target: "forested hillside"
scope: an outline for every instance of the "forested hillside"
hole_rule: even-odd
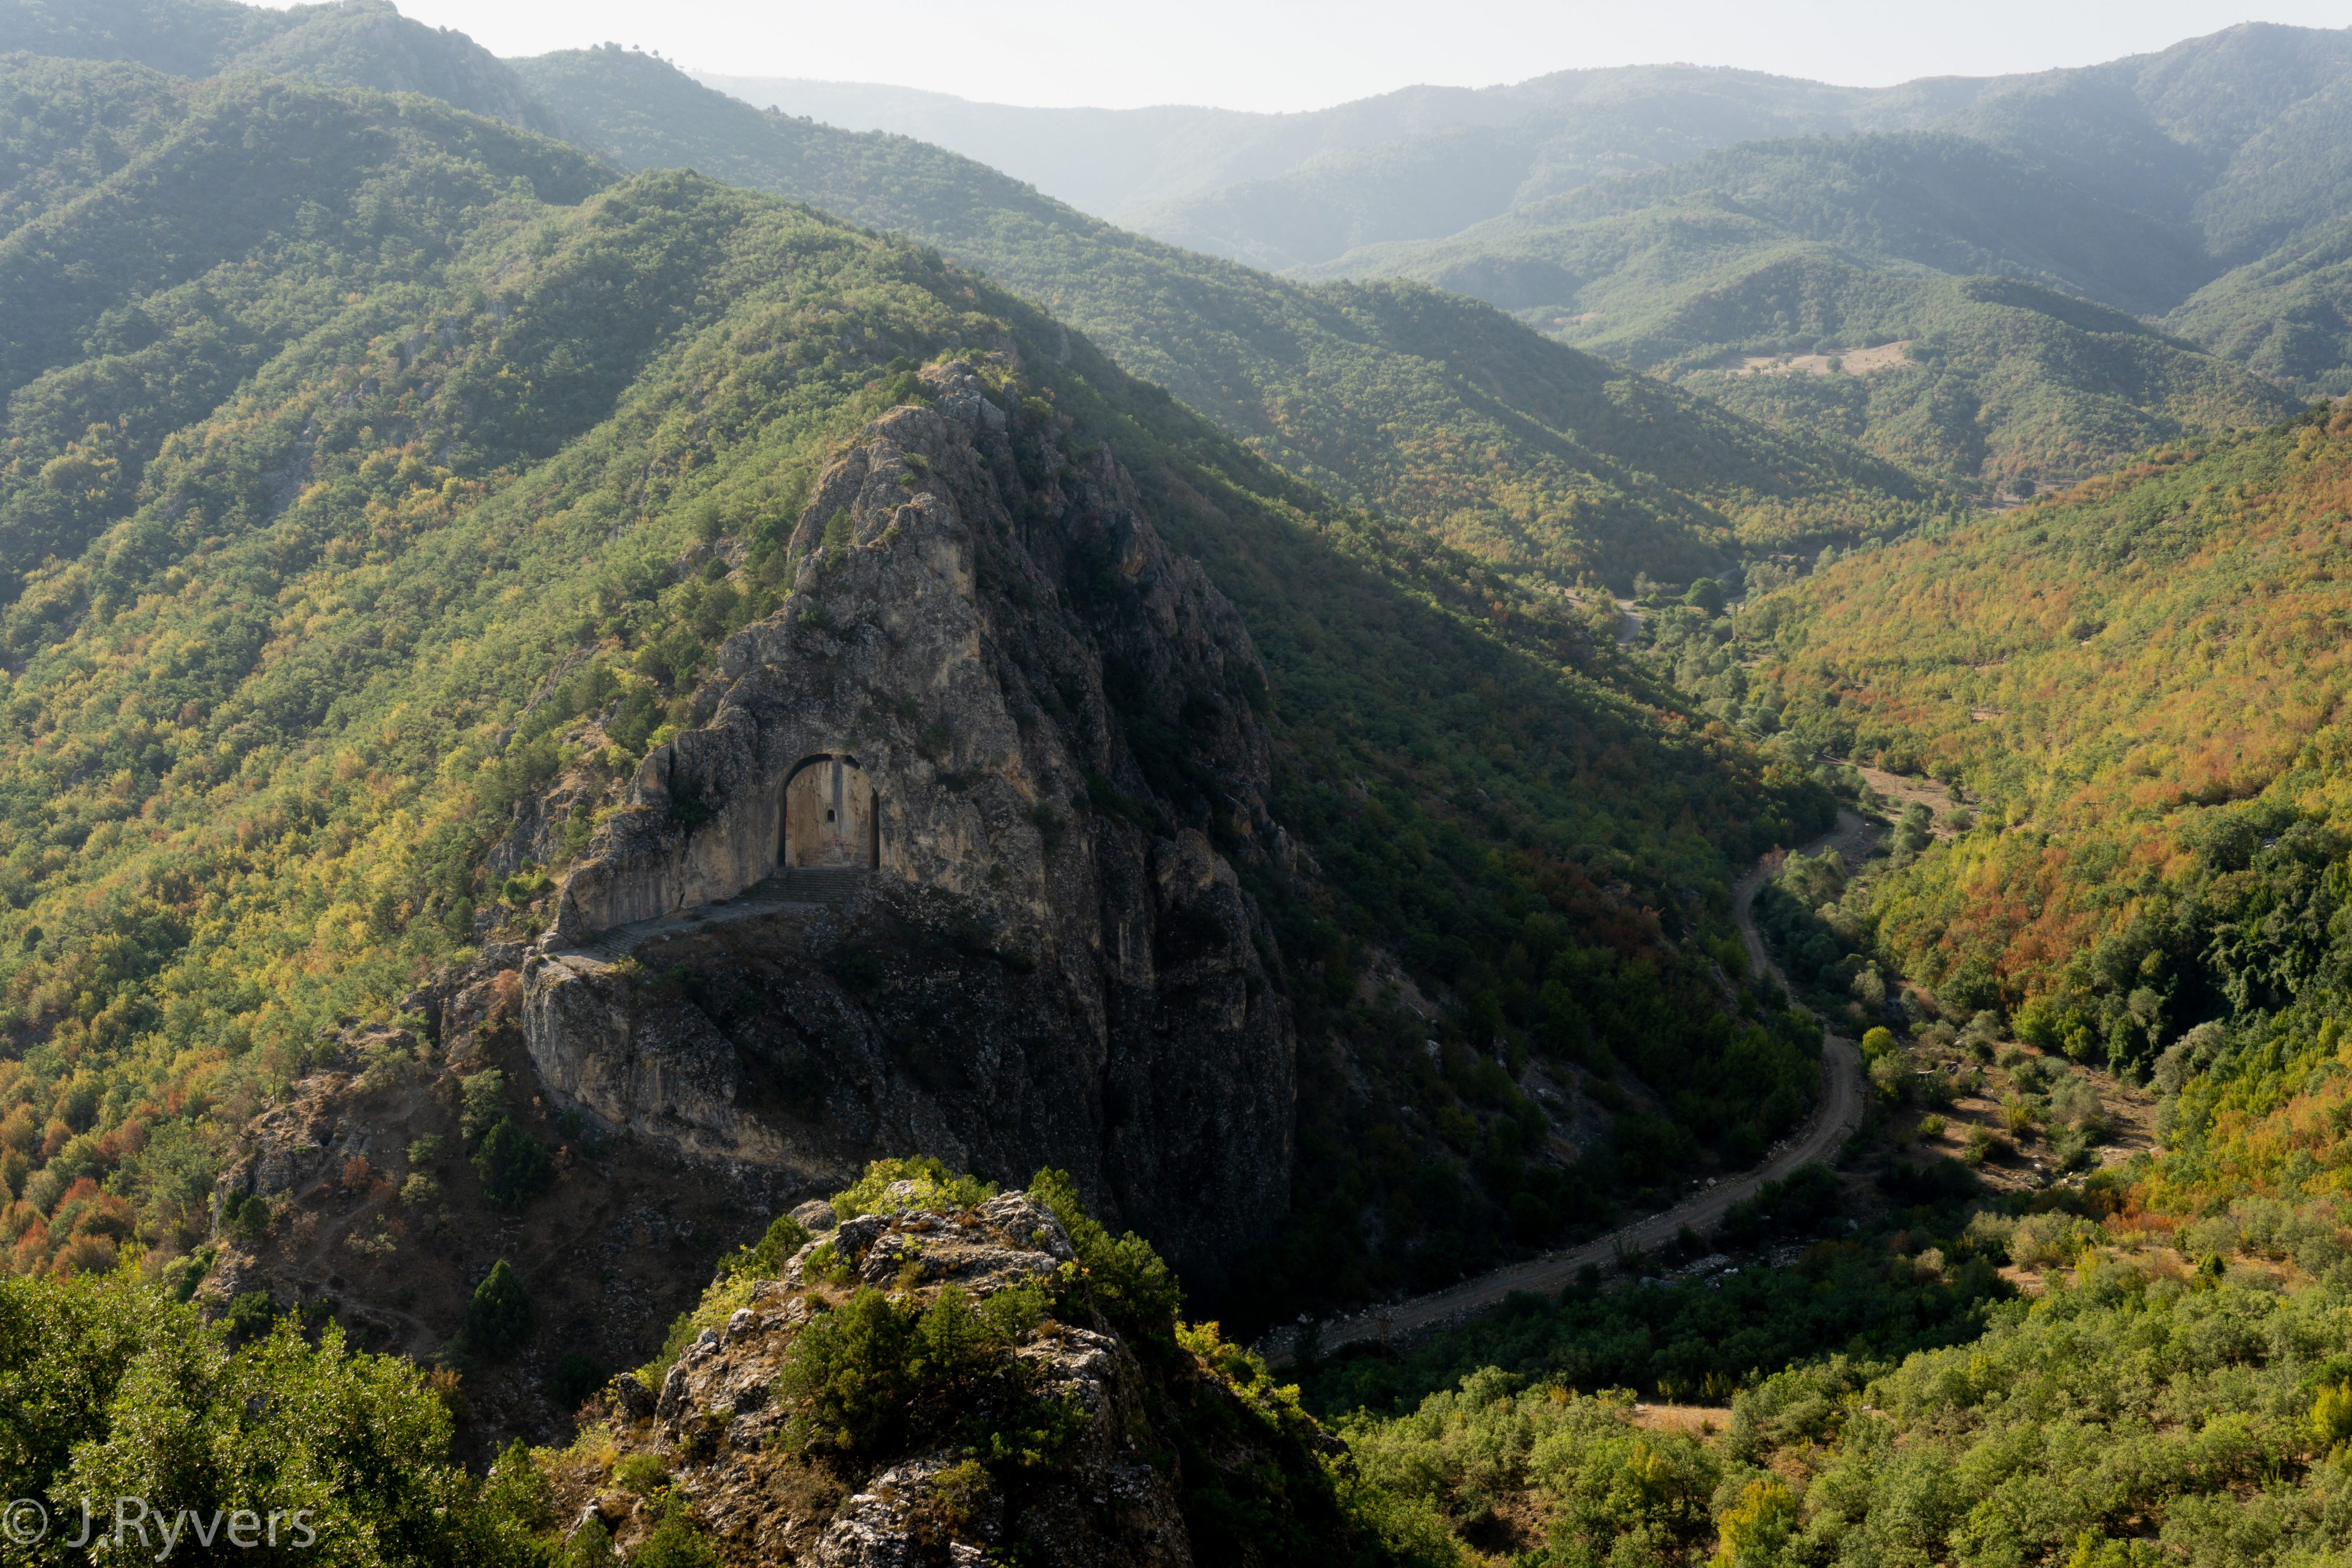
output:
[[[2262,425],[2292,409],[2285,392],[2131,318],[2164,310],[2200,285],[2213,269],[2189,230],[2050,174],[2026,158],[1946,131],[1742,144],[1653,173],[1602,183],[1402,254],[1369,252],[1326,267],[1330,274],[1397,271],[1491,299],[1598,352],[1666,373],[1787,428],[1835,432],[1933,474],[1963,483],[2082,476],[2149,444],[2189,433]]]
[[[404,19],[390,0],[341,0],[276,9],[235,4],[233,0],[9,0],[0,6],[0,52],[141,64],[173,75],[197,78],[239,73],[299,75],[344,86],[422,94],[483,115],[552,134],[561,129],[503,63],[464,35]]]
[[[1772,676],[1786,724],[1838,747],[1954,779],[1988,804],[1979,829],[1886,884],[1878,939],[1922,985],[1954,988],[1960,1006],[2033,1007],[2062,1040],[2081,1030],[2100,1054],[2143,1064],[2191,1026],[2245,1009],[2282,1007],[2291,994],[2243,967],[2274,962],[2216,938],[2240,910],[2221,892],[2291,821],[2317,812],[2292,842],[2319,845],[2328,834],[2346,616],[2340,517],[2348,451],[2341,420],[2317,414],[2259,436],[2200,450],[2172,447],[2114,476],[1939,538],[1914,541],[1842,563],[1753,612],[1777,649]]]
[[[1811,1080],[1801,1029],[1721,1011],[1706,956],[1727,940],[1719,890],[1735,862],[1823,825],[1831,800],[1807,758],[1730,741],[1651,706],[1657,694],[1572,618],[1503,615],[1513,591],[1475,563],[1382,528],[1246,453],[1050,319],[930,253],[687,173],[624,179],[564,146],[438,106],[278,79],[191,85],[138,68],[25,62],[18,80],[79,113],[18,183],[40,206],[0,250],[19,313],[0,346],[15,390],[1,497],[18,574],[0,630],[8,655],[9,1026],[18,1042],[12,1240],[24,1268],[199,1246],[213,1227],[208,1186],[245,1118],[308,1065],[338,1019],[385,1018],[419,978],[541,897],[578,841],[513,883],[488,872],[488,852],[562,767],[612,778],[684,726],[721,638],[781,602],[802,494],[832,443],[917,390],[910,369],[954,350],[982,354],[1046,439],[1120,455],[1173,544],[1206,563],[1264,651],[1283,748],[1277,809],[1322,869],[1309,891],[1268,896],[1313,1053],[1297,1221],[1255,1274],[1253,1310],[1415,1279],[1600,1215],[1704,1146],[1740,1158],[1793,1116]],[[1369,969],[1398,962],[1574,1071],[1631,1066],[1674,1093],[1568,1176],[1524,1128],[1538,1109],[1469,1051],[1433,1061],[1360,987]],[[1456,1112],[1444,1127],[1365,1137],[1404,1086]],[[565,747],[566,726],[618,701],[592,762]],[[109,173],[87,162],[100,131],[140,149]],[[714,577],[678,567],[717,541],[740,564]],[[1390,1245],[1370,1249],[1354,1216],[1386,1211]],[[73,1205],[83,1179],[108,1184],[108,1203]]]
[[[1824,1170],[1739,1210],[1713,1236],[1622,1261],[1648,1288],[1613,1292],[1592,1278],[1552,1301],[1528,1296],[1392,1357],[1355,1356],[1310,1374],[1309,1404],[1337,1412],[1363,1472],[1399,1516],[1423,1508],[1469,1547],[1544,1563],[1595,1561],[1613,1542],[1666,1563],[2277,1563],[2326,1561],[2344,1549],[2343,1150],[2352,841],[2345,821],[2345,533],[2352,420],[2318,411],[2263,434],[2162,449],[2117,474],[1945,534],[1857,553],[1702,632],[1672,612],[1656,636],[1685,690],[1747,689],[1725,712],[1885,768],[1948,779],[1968,803],[1913,810],[1856,876],[1794,857],[1769,893],[1774,942],[1821,1005],[1867,1021],[1877,1104],[1842,1186]],[[1973,1104],[1998,1115],[1952,1159],[1945,1122]],[[2098,1152],[2137,1104],[2149,1109],[2147,1146]],[[1741,1249],[1779,1235],[1794,1271],[1756,1269]]]
[[[2252,25],[2099,66],[2007,78],[1937,78],[1872,90],[1680,66],[1565,73],[1475,92],[1423,88],[1297,117],[1215,116],[1206,111],[1046,111],[887,101],[854,88],[715,78],[755,101],[1002,152],[1040,179],[1068,178],[1126,224],[1190,248],[1312,278],[1411,277],[1487,299],[1558,339],[1670,378],[1783,430],[1839,437],[1978,493],[2083,478],[2154,443],[2266,424],[2347,375],[2335,297],[2343,158],[2340,99],[2352,51],[2335,32]],[[1101,122],[1099,136],[1049,137],[1048,112]],[[1109,322],[1088,323],[1117,351]],[[968,232],[938,238],[973,249]]]
[[[1924,473],[1999,490],[2096,473],[2127,455],[2192,434],[2258,428],[2294,411],[2293,394],[2126,314],[2019,280],[1982,277],[1928,280],[1873,274],[1820,252],[1802,248],[1643,325],[1656,350],[1681,349],[1678,382],[1766,423],[1840,434]],[[1733,320],[1781,332],[1720,352],[1704,340]],[[1874,345],[1856,353],[1840,344]]]

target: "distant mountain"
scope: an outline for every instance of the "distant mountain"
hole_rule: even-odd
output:
[[[600,152],[633,170],[688,164],[738,183],[804,200],[857,222],[913,235],[1039,301],[1097,340],[1129,371],[1154,382],[1291,471],[1510,573],[1561,585],[1587,573],[1623,587],[1637,570],[1676,582],[1721,567],[1731,549],[1816,550],[1825,539],[1888,529],[1943,506],[1930,486],[1842,442],[1770,432],[1700,400],[1549,341],[1496,311],[1454,296],[1396,285],[1307,287],[1158,243],[1089,218],[988,167],[905,138],[851,133],[749,107],[646,55],[607,47],[516,62],[523,80]]]
[[[1996,277],[1916,277],[1857,268],[1829,258],[1800,255],[1759,268],[1673,316],[1668,325],[1696,334],[1697,321],[1714,314],[1784,331],[1785,352],[1706,354],[1688,361],[1679,382],[1768,423],[1842,434],[1923,472],[1979,480],[1992,488],[2036,486],[2106,468],[2117,457],[2195,433],[2263,426],[2294,411],[2298,400],[2273,384],[2126,314],[2020,281]],[[1875,345],[1858,351],[1839,349],[1844,342]]]
[[[1229,172],[1252,167],[1251,151],[1276,135],[1276,125],[1289,118],[1183,105],[1128,110],[1083,108],[1031,108],[974,101],[952,95],[878,84],[730,76],[696,71],[695,80],[750,103],[852,131],[879,131],[925,141],[995,168],[1096,217],[1111,218],[1136,204],[1246,176]],[[1259,152],[1279,167],[1281,154]]]
[[[1479,89],[1416,86],[1315,111],[1272,115],[1177,105],[1132,110],[1024,108],[874,84],[694,73],[698,80],[751,103],[837,126],[914,136],[992,165],[1085,211],[1195,249],[1276,268],[1325,259],[1372,239],[1433,237],[1594,178],[1663,165],[1729,142],[1762,137],[1913,125],[1969,102],[1986,84],[1952,78],[1883,90],[1843,88],[1748,71],[1677,65],[1562,71],[1515,84]]]
[[[1157,237],[1280,270],[1307,267],[1368,246],[1442,236],[1600,181],[1675,164],[1725,146],[1759,140],[1916,126],[1983,90],[1985,83],[1953,79],[1880,91],[1844,88],[1745,71],[1665,66],[1558,73],[1481,99],[1492,111],[1509,108],[1511,118],[1461,122],[1321,152],[1276,175],[1162,200],[1122,214],[1123,221]]]
[[[1315,280],[1407,277],[1488,300],[1560,340],[1706,392],[1784,429],[1840,436],[1964,487],[2073,480],[2154,441],[2267,423],[2352,374],[2330,309],[2328,220],[2352,204],[2352,34],[2252,25],[2101,67],[1999,78],[1932,78],[1877,91],[1684,66],[1566,73],[1479,91],[1418,89],[1301,116],[1213,118],[1211,110],[1048,111],[895,99],[866,88],[730,84],[811,112],[977,145],[1042,181],[1072,179],[1127,225],[1183,246]],[[1967,277],[1993,277],[2166,323],[2169,332],[2041,299],[2019,315],[2018,292],[1955,289]],[[1047,113],[1094,115],[1079,152],[1045,130]],[[1786,357],[1823,373],[1792,380],[1747,363]]]
[[[1651,172],[1590,184],[1433,244],[1377,247],[1308,271],[1310,276],[1409,276],[1490,300],[1509,309],[1563,312],[1580,340],[1632,347],[1636,362],[1655,361],[1655,349],[1628,343],[1642,321],[1801,247],[1879,270],[2017,277],[2138,312],[2160,309],[2181,298],[2218,270],[2183,225],[2167,222],[2056,177],[2014,153],[1950,133],[1909,132],[1748,142]]]
[[[2109,65],[1973,84],[1925,83],[1912,104],[1964,102],[1910,129],[1739,142],[1664,167],[1531,201],[1441,238],[1366,244],[1298,273],[1314,277],[1411,277],[1490,300],[1569,341],[1717,393],[1747,413],[1852,439],[1957,482],[2063,481],[2098,470],[2152,441],[2269,423],[2304,397],[2351,382],[2330,273],[2342,245],[2332,225],[2352,198],[2352,34],[2252,25]],[[2168,332],[2055,304],[2042,290],[2165,323]],[[1810,359],[1812,378],[1758,375],[1760,361]],[[1349,187],[1363,200],[1380,183],[1362,176]],[[2210,361],[2214,351],[2242,361],[2245,372]],[[1969,277],[2009,280],[1957,289]]]
[[[2231,270],[2204,286],[2164,319],[2165,326],[2307,398],[2336,398],[2352,391],[2352,216],[2300,232],[2263,256]]]

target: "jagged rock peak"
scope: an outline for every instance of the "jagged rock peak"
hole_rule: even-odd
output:
[[[1049,1165],[1076,1171],[1091,1204],[1147,1233],[1207,1290],[1287,1204],[1296,1047],[1265,924],[1234,865],[1276,862],[1263,669],[1242,621],[1197,565],[1165,545],[1133,478],[1106,446],[1071,457],[1054,422],[1007,409],[968,363],[925,371],[926,405],[897,408],[868,424],[820,476],[790,543],[793,588],[780,610],[731,638],[695,707],[704,722],[651,752],[558,895],[555,923],[525,971],[524,1019],[532,1058],[560,1102],[701,1155],[800,1171],[814,1189],[877,1155],[920,1151],[1008,1181]],[[637,956],[677,986],[640,987],[615,967]]]
[[[730,899],[786,866],[838,866],[981,899],[1024,936],[1050,940],[1049,883],[1036,848],[1050,820],[1087,812],[1105,797],[1161,801],[1177,829],[1222,828],[1229,849],[1254,855],[1274,828],[1266,806],[1271,747],[1253,709],[1266,676],[1240,618],[1195,564],[1168,549],[1146,517],[1132,479],[1106,448],[1076,466],[1047,439],[1015,451],[1005,415],[971,366],[956,361],[924,373],[935,407],[901,407],[877,420],[822,476],[793,532],[794,589],[780,610],[727,641],[718,678],[697,699],[709,722],[648,754],[615,816],[559,896],[552,944],[568,946],[638,920]],[[1140,758],[1129,731],[1147,727],[1160,748]],[[1182,758],[1159,754],[1177,737]]]

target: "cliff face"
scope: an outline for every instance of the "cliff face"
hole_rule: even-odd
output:
[[[780,1167],[814,1189],[880,1155],[922,1152],[999,1179],[1024,1180],[1042,1164],[1069,1168],[1101,1210],[1150,1234],[1201,1287],[1283,1212],[1291,1163],[1296,1041],[1266,967],[1272,942],[1232,862],[1284,859],[1286,846],[1265,810],[1270,746],[1255,714],[1265,679],[1243,624],[1198,569],[1163,546],[1110,453],[1071,462],[1039,420],[1015,429],[966,366],[928,374],[934,407],[903,407],[877,421],[824,474],[796,528],[794,591],[778,612],[731,638],[695,711],[707,721],[652,752],[558,897],[554,925],[526,967],[524,1009],[530,1056],[559,1099],[695,1154]]]

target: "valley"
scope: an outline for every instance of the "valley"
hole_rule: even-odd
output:
[[[1706,1181],[1704,1188],[1669,1208],[1570,1249],[1496,1270],[1453,1288],[1370,1310],[1354,1318],[1311,1326],[1318,1354],[1370,1342],[1384,1347],[1503,1302],[1515,1293],[1558,1294],[1588,1268],[1595,1270],[1671,1243],[1678,1231],[1712,1232],[1735,1204],[1751,1198],[1766,1182],[1782,1182],[1799,1168],[1830,1160],[1862,1124],[1864,1106],[1860,1064],[1852,1041],[1831,1032],[1823,1037],[1819,1098],[1807,1121],[1772,1150],[1770,1161],[1752,1171]],[[1786,986],[1758,933],[1749,907],[1768,872],[1759,866],[1735,884],[1733,913],[1753,970]],[[1842,813],[1840,826],[1801,852],[1832,852],[1860,862],[1870,825],[1851,811]],[[1295,1360],[1306,1331],[1276,1329],[1259,1346],[1269,1364],[1279,1371]]]

